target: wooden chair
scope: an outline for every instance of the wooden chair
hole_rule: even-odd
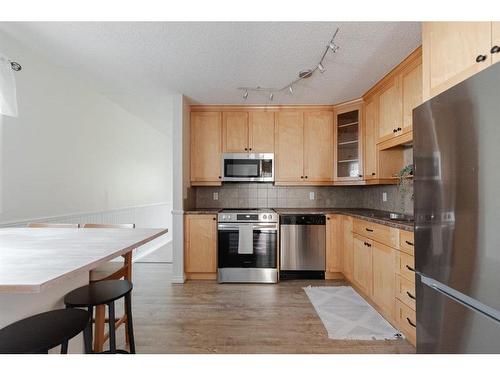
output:
[[[132,251],[131,251],[121,256],[124,262],[109,262],[95,269],[90,271],[90,283],[106,280],[117,280],[124,279],[132,282]],[[109,333],[105,333],[105,323],[109,321],[105,317],[105,305],[96,306],[94,350],[96,352],[102,352],[104,343],[109,339]],[[82,228],[135,228],[135,224],[84,224]],[[127,314],[125,313],[123,316],[115,320],[115,329],[116,329],[125,323],[126,342],[129,346],[130,342],[128,332],[129,331]],[[125,311],[127,311],[127,306],[125,306]]]
[[[81,224],[65,223],[42,223],[32,222],[34,223],[29,223],[28,222],[27,227],[32,228],[79,228]]]

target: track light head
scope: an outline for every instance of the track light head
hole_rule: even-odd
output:
[[[243,95],[243,99],[245,99],[245,101],[248,97],[248,90],[245,90],[244,94]]]
[[[289,86],[289,91],[292,96],[294,93],[294,91],[292,85]]]
[[[337,45],[333,42],[332,41],[329,45],[329,48],[333,51],[331,52],[336,53],[338,51],[339,47],[338,45]]]
[[[274,95],[273,93],[270,93],[269,98],[270,101],[273,101]]]
[[[323,63],[319,63],[318,65],[318,69],[319,69],[321,73],[324,73],[325,71],[326,70],[322,64]]]

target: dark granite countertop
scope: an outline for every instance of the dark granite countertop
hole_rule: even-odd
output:
[[[277,208],[273,209],[280,215],[287,214],[340,214],[347,215],[365,220],[376,223],[408,231],[414,231],[414,222],[405,220],[394,220],[389,218],[390,212],[372,209],[354,208]]]
[[[281,215],[286,214],[340,214],[347,215],[380,224],[408,231],[414,231],[414,225],[413,221],[401,220],[394,220],[389,218],[390,212],[372,209],[354,208],[274,208],[275,212]],[[200,208],[198,209],[186,210],[184,214],[218,214],[222,209],[218,208]]]

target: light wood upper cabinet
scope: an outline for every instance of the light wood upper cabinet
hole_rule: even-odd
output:
[[[248,112],[223,112],[223,151],[230,153],[238,153],[247,152],[249,147],[248,144]]]
[[[333,113],[328,111],[320,111],[316,112],[304,112],[304,179],[309,182],[316,182],[333,181]]]
[[[387,316],[394,317],[395,299],[395,275],[396,271],[395,250],[382,244],[373,241],[371,246],[372,252],[372,270],[373,278],[372,299]]]
[[[303,169],[304,141],[303,143],[304,129],[303,112],[297,111],[281,111],[276,113],[275,142],[275,178],[276,182],[303,182]]]
[[[334,144],[335,148],[334,181],[353,181],[362,180],[363,174],[362,157],[363,159],[363,142],[362,123],[363,115],[362,111],[363,103],[361,99],[336,106],[334,109]]]
[[[216,215],[185,215],[184,254],[184,262],[185,272],[189,274],[193,273],[212,274],[216,273],[217,226]]]
[[[492,45],[492,22],[423,22],[422,27],[423,67],[423,98],[426,100],[442,92],[489,66],[493,60],[490,52]]]
[[[343,263],[343,271],[344,275],[348,280],[352,280],[353,268],[353,232],[352,234],[353,226],[353,218],[349,216],[342,215],[342,245],[343,253],[342,257]]]
[[[343,265],[342,258],[342,238],[343,240],[342,232],[343,230],[342,225],[342,221],[343,215],[333,215],[326,215],[327,220],[326,225],[326,270],[329,272],[342,272]]]
[[[413,109],[422,103],[422,66],[421,59],[418,59],[404,69],[401,74],[402,92],[402,122],[403,134],[413,130]]]
[[[365,101],[365,140],[364,145],[365,149],[364,154],[364,179],[367,180],[378,178],[378,162],[377,142],[378,128],[378,95],[374,95]]]
[[[253,111],[249,113],[249,151],[257,153],[274,153],[274,138],[275,112]]]
[[[191,145],[191,181],[193,185],[209,185],[221,183],[221,159],[222,117],[220,112],[191,112],[191,127],[190,131]]]
[[[492,40],[491,44],[492,46],[490,51],[492,54],[492,63],[496,63],[500,61],[500,22],[492,22]]]
[[[387,82],[385,86],[381,88],[379,95],[379,107],[378,130],[378,143],[402,134],[402,104],[401,91],[400,76],[398,75],[393,77]]]
[[[352,280],[361,290],[366,296],[371,296],[372,292],[372,248],[371,243],[373,242],[355,234],[353,240],[353,276]]]

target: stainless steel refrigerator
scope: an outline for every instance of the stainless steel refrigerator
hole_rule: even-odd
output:
[[[416,287],[417,301],[417,353],[500,353],[500,63],[490,67],[419,106],[413,111],[414,137],[414,186]]]

